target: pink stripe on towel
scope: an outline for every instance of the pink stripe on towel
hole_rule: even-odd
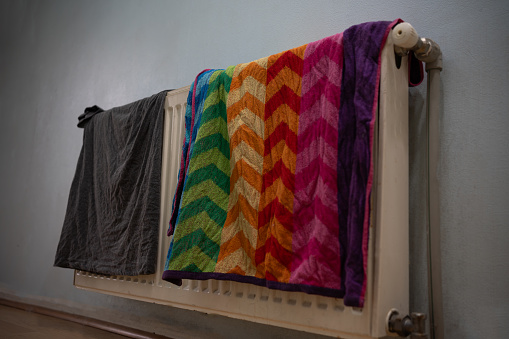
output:
[[[339,241],[330,241],[339,237],[338,221],[337,179],[336,172],[338,148],[338,120],[343,59],[342,33],[308,44],[304,58],[304,66],[302,82],[302,102],[299,123],[295,183],[294,218],[294,231],[292,245],[294,254],[290,283],[311,285],[337,289],[341,287],[340,275],[341,271]]]

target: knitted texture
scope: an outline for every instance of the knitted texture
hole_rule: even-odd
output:
[[[197,130],[200,124],[204,101],[208,91],[208,82],[214,70],[209,70],[201,73],[196,77],[196,81],[192,85],[187,99],[186,112],[185,117],[186,125],[183,149],[180,165],[179,176],[177,186],[177,192],[174,196],[172,214],[170,220],[170,227],[168,231],[168,235],[173,234],[174,228],[177,222],[180,204],[180,200],[189,162],[189,155],[192,151],[196,138]],[[198,99],[198,103],[195,114],[193,116],[193,92]]]
[[[368,23],[354,26],[342,33],[255,61],[230,67],[226,70],[200,73],[191,89],[186,114],[186,129],[181,168],[170,227],[175,226],[163,279],[179,284],[182,279],[214,279],[240,281],[282,290],[299,291],[344,299],[344,305],[362,307],[366,290],[367,250],[371,187],[373,178],[372,154],[373,128],[377,104],[380,69],[380,55],[388,33],[397,21]]]
[[[262,187],[263,159],[264,115],[267,71],[267,57],[250,63],[239,65],[235,68],[227,104],[228,126],[230,141],[231,158],[230,159],[232,168],[230,182],[231,191],[226,222],[223,231],[221,241],[221,250],[216,268],[216,272],[233,273],[254,276],[256,269],[254,255],[257,244],[258,226],[258,209]]]
[[[292,265],[292,275],[290,281],[299,284],[303,283],[337,289],[341,289],[339,241],[329,241],[336,238],[339,233],[337,193],[338,119],[343,61],[342,33],[307,45],[304,60],[302,102],[299,122],[295,184],[293,245],[294,258]]]
[[[290,266],[292,259],[293,203],[294,193],[294,177],[296,162],[298,122],[298,114],[300,110],[300,96],[302,83],[301,79],[305,45],[291,50],[270,56],[268,60],[265,118],[264,157],[262,187],[259,209],[258,234],[258,240],[256,252],[257,276],[268,280],[288,283],[290,276]]]
[[[229,159],[230,155],[225,108],[233,70],[233,66],[224,71],[216,71],[211,75],[200,123],[200,127],[197,131],[195,143],[190,156],[189,165],[185,182],[176,230],[166,266],[170,270],[179,270],[195,272],[213,272],[220,248],[221,230],[225,221],[230,189],[229,181],[230,165]]]

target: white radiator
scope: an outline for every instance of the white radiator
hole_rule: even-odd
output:
[[[344,306],[342,299],[310,295],[299,292],[288,292],[235,282],[210,280],[206,281],[184,280],[182,286],[178,287],[161,279],[170,240],[166,235],[174,191],[176,186],[184,129],[185,107],[189,86],[170,92],[167,97],[164,136],[161,212],[158,265],[156,274],[136,277],[99,275],[76,270],[74,284],[78,288],[130,298],[215,314],[304,331],[345,338],[376,338],[388,335],[385,326],[387,313],[394,307],[402,314],[408,314],[408,263],[408,80],[407,61],[404,57],[400,68],[396,68],[393,42],[390,34],[382,54],[382,64],[378,124],[375,140],[375,173],[372,197],[373,201],[372,222],[370,228],[368,266],[368,283],[364,308],[358,309]]]

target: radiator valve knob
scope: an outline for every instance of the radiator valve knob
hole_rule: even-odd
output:
[[[419,36],[413,26],[408,23],[404,22],[395,26],[392,31],[392,35],[394,42],[394,44],[400,47],[408,49],[413,49],[419,42]]]
[[[401,317],[396,309],[392,309],[387,315],[386,328],[388,333],[396,334],[402,337],[406,337],[410,335],[412,339],[417,338],[427,338],[425,331],[425,323],[426,315],[422,313],[412,313],[410,316],[408,315]]]

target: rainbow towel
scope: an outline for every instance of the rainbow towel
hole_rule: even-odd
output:
[[[370,200],[373,171],[371,152],[380,73],[380,55],[389,31],[399,21],[366,23],[352,27],[342,33],[252,62],[229,67],[225,70],[206,71],[199,74],[190,91],[186,116],[186,136],[169,232],[173,237],[162,279],[179,284],[182,279],[214,279],[246,282],[271,288],[343,298],[345,305],[363,307],[366,286],[367,252]]]

